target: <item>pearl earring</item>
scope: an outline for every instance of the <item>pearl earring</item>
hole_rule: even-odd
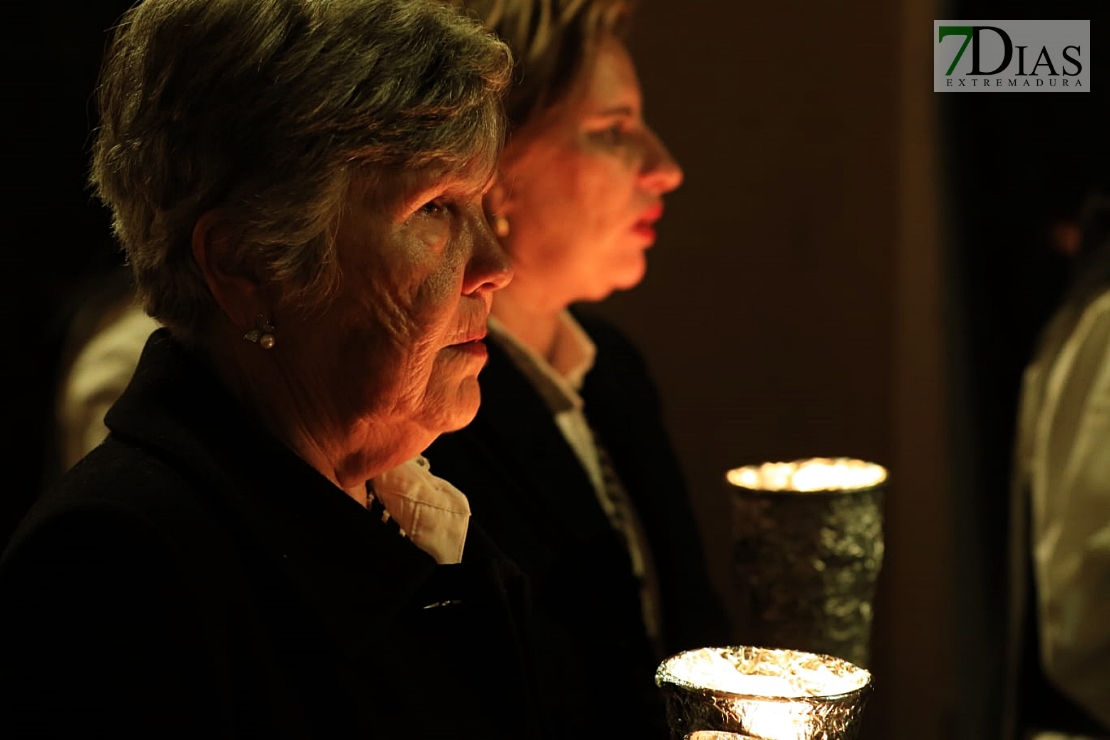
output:
[[[249,331],[243,335],[243,339],[258,344],[263,350],[271,350],[275,345],[276,341],[275,332],[275,328],[271,322],[259,314],[256,319],[256,328]]]
[[[508,236],[510,232],[510,223],[506,217],[500,214],[493,216],[493,230],[496,236],[500,238],[504,238]]]

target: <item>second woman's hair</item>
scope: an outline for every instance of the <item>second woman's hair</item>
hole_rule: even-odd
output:
[[[634,0],[449,0],[455,5],[471,13],[509,45],[514,58],[513,84],[505,98],[505,108],[512,128],[519,128],[536,119],[559,104],[571,93],[581,70],[589,65],[601,41],[610,36],[622,37],[626,33]]]

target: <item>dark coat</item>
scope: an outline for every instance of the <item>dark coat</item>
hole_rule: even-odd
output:
[[[466,564],[443,566],[377,519],[269,435],[189,354],[161,330],[148,342],[134,379],[106,419],[112,435],[37,503],[17,531],[0,564],[0,731],[2,737],[377,738],[456,737],[509,738],[545,736],[536,708],[525,580],[475,526],[470,530]]]
[[[664,737],[660,694],[652,679],[661,657],[649,645],[641,615],[638,588],[627,553],[600,506],[588,475],[561,433],[539,393],[495,341],[488,341],[490,358],[479,379],[483,399],[477,417],[466,429],[440,437],[426,453],[434,472],[468,493],[474,518],[530,578],[540,617],[560,658],[545,664],[545,696],[557,695],[568,710],[561,717],[564,736]],[[586,417],[608,451],[644,526],[656,566],[662,598],[665,652],[669,654],[691,647],[729,644],[730,636],[726,615],[710,583],[699,536],[677,460],[664,427],[660,401],[640,354],[612,325],[580,314],[579,320],[597,347],[596,360],[582,387]],[[587,676],[591,691],[580,691],[582,676]]]

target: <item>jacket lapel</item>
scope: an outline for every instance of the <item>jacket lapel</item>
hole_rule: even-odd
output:
[[[592,484],[586,472],[555,422],[551,412],[536,389],[496,343],[489,342],[490,359],[481,376],[482,402],[478,415],[471,426],[478,437],[487,441],[498,462],[511,470],[518,485],[523,481],[528,488],[512,491],[515,501],[504,501],[497,504],[518,507],[527,512],[527,520],[543,527],[547,537],[559,540],[609,530],[609,525],[595,498]],[[475,517],[482,520],[484,491],[464,492],[470,497]]]

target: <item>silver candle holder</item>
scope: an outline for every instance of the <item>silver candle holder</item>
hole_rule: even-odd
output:
[[[769,463],[733,469],[727,473],[733,512],[733,561],[736,586],[751,615],[749,642],[767,647],[788,648],[839,657],[861,667],[869,665],[873,599],[884,552],[882,505],[888,471],[876,464],[848,458],[813,458],[782,463]]]
[[[872,689],[870,672],[838,658],[799,651],[748,647],[723,647],[685,651],[665,660],[656,671],[655,682],[664,695],[671,740],[854,740],[858,737],[862,713]]]

